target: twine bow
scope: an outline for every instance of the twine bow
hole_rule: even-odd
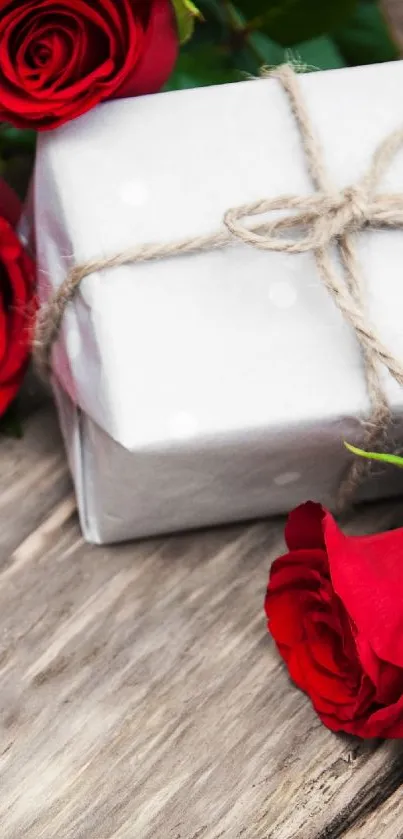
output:
[[[375,228],[387,227],[403,229],[403,194],[382,194],[377,191],[379,182],[397,152],[403,146],[403,128],[391,133],[376,150],[369,169],[360,182],[343,190],[336,189],[330,180],[324,162],[322,149],[314,133],[296,75],[291,66],[285,65],[274,71],[288,97],[300,134],[309,170],[316,193],[308,196],[284,196],[269,200],[262,200],[230,209],[225,213],[223,228],[209,235],[169,243],[145,245],[130,249],[114,256],[91,261],[73,268],[48,303],[43,306],[39,314],[34,347],[36,362],[43,375],[50,375],[52,348],[58,336],[66,307],[74,297],[83,279],[96,272],[121,266],[217,249],[238,241],[265,251],[293,254],[312,252],[322,281],[347,322],[352,326],[362,350],[366,382],[371,405],[371,415],[365,423],[365,449],[380,445],[392,417],[379,372],[379,363],[383,364],[398,383],[403,386],[403,365],[382,343],[369,321],[365,303],[364,280],[355,249],[355,234],[368,227]],[[355,460],[339,491],[338,506],[342,508],[350,498],[362,479],[366,466],[365,461]],[[270,222],[262,219],[267,213],[288,210],[289,215]],[[334,262],[331,246],[337,247],[342,267],[341,272]],[[252,220],[256,216],[261,218],[257,223]],[[284,236],[293,233],[289,239]]]

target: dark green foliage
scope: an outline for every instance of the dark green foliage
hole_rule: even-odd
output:
[[[248,75],[258,75],[263,66],[274,66],[288,60],[304,66],[307,70],[339,68],[345,66],[393,60],[398,57],[397,47],[376,0],[238,0],[234,3],[224,0],[200,0],[196,3],[205,21],[196,21],[192,40],[182,48],[175,73],[167,85],[167,89],[187,88],[238,80]]]
[[[19,439],[23,437],[23,430],[19,411],[18,402],[14,402],[0,419],[0,440],[2,435],[3,436]]]
[[[259,29],[284,46],[292,46],[331,32],[337,27],[344,24],[353,13],[357,4],[357,0],[237,0],[237,5],[253,28]]]

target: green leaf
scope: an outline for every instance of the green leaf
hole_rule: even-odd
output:
[[[16,155],[22,153],[34,153],[36,145],[36,132],[29,130],[20,130],[7,123],[0,123],[0,156],[7,156]]]
[[[242,79],[242,73],[229,64],[226,54],[214,45],[201,47],[181,54],[179,58],[174,71],[164,89],[173,90],[193,88],[239,81]]]
[[[217,21],[223,26],[227,20],[227,12],[222,0],[197,0],[197,5],[203,18],[207,23],[210,21]]]
[[[237,66],[247,72],[257,75],[263,67],[274,67],[286,62],[291,64],[298,70],[302,72],[340,68],[346,66],[345,61],[331,38],[325,36],[301,43],[292,48],[285,48],[277,44],[263,33],[254,32],[249,35],[246,48],[235,56]]]
[[[294,49],[285,50],[284,61],[295,63],[298,66],[305,67],[309,70],[317,70],[338,69],[346,66],[344,59],[337,47],[332,38],[324,36],[297,45]]]
[[[258,31],[253,31],[248,37],[247,42],[250,49],[251,47],[257,61],[257,65],[256,70],[259,71],[262,66],[276,66],[282,64],[284,61],[284,48],[263,33]]]
[[[195,21],[196,18],[202,18],[199,10],[191,0],[172,0],[177,22],[179,40],[181,44],[188,42],[191,38],[193,34]]]
[[[367,452],[351,445],[345,442],[345,447],[352,453],[358,456],[371,460],[383,462],[392,464],[399,467],[399,468],[403,468],[403,457],[395,456],[397,455]]]
[[[237,6],[247,19],[250,27],[263,31],[275,41],[284,46],[291,46],[327,34],[341,25],[352,15],[358,0],[237,0]]]
[[[338,29],[334,34],[335,41],[341,53],[349,64],[354,65],[385,62],[399,58],[399,50],[393,39],[381,10],[378,4],[361,0],[350,19],[343,27]]]
[[[0,434],[9,437],[20,439],[23,437],[23,431],[18,408],[18,403],[14,402],[0,419]]]

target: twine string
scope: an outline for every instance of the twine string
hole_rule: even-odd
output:
[[[391,420],[391,412],[380,375],[380,365],[384,366],[399,384],[403,386],[403,365],[382,342],[369,320],[365,297],[365,283],[355,246],[356,234],[366,228],[403,228],[403,194],[382,194],[378,192],[378,184],[403,144],[403,128],[392,132],[375,151],[368,171],[356,185],[340,190],[333,185],[326,169],[322,147],[314,131],[296,74],[290,66],[284,65],[273,72],[287,95],[299,132],[315,194],[306,196],[285,195],[272,199],[265,199],[228,209],[224,216],[222,228],[210,234],[167,243],[147,244],[132,248],[109,257],[93,260],[72,268],[61,285],[39,313],[34,344],[34,354],[38,368],[45,377],[51,374],[52,349],[58,337],[66,308],[74,298],[83,280],[94,273],[124,266],[221,249],[237,242],[266,251],[292,254],[313,253],[322,282],[346,321],[354,331],[362,351],[366,384],[371,406],[370,416],[365,422],[364,447],[369,448],[381,444]],[[355,460],[339,490],[337,507],[344,508],[361,482],[367,467],[366,461]],[[262,218],[277,211],[288,211],[289,215],[270,221]],[[335,262],[333,252],[336,246],[340,265]]]

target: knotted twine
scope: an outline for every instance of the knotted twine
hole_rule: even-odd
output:
[[[384,365],[399,385],[403,385],[403,366],[384,345],[369,322],[364,291],[364,279],[355,248],[355,233],[368,228],[403,228],[403,194],[381,194],[376,191],[380,181],[403,142],[403,128],[391,132],[375,151],[368,171],[356,185],[340,190],[333,185],[326,169],[322,147],[315,135],[296,74],[290,65],[284,65],[271,72],[281,83],[287,96],[299,131],[315,193],[307,196],[282,196],[272,199],[265,199],[229,209],[224,215],[222,228],[208,235],[164,243],[142,245],[105,258],[95,259],[72,268],[49,302],[42,307],[38,317],[34,348],[36,363],[43,376],[50,376],[52,349],[58,337],[66,308],[75,296],[83,280],[94,273],[122,266],[221,249],[235,242],[241,242],[264,251],[292,254],[313,253],[321,280],[347,322],[353,329],[362,350],[366,384],[371,406],[370,418],[363,423],[365,430],[364,448],[370,449],[381,444],[391,419],[391,412],[379,372],[379,364]],[[338,492],[338,507],[342,508],[349,502],[364,476],[367,464],[358,458],[353,463]],[[251,219],[271,212],[290,210],[291,215],[269,222],[261,220],[256,224]],[[336,265],[331,251],[336,245],[342,270]],[[293,232],[295,238],[287,238],[281,234]]]

